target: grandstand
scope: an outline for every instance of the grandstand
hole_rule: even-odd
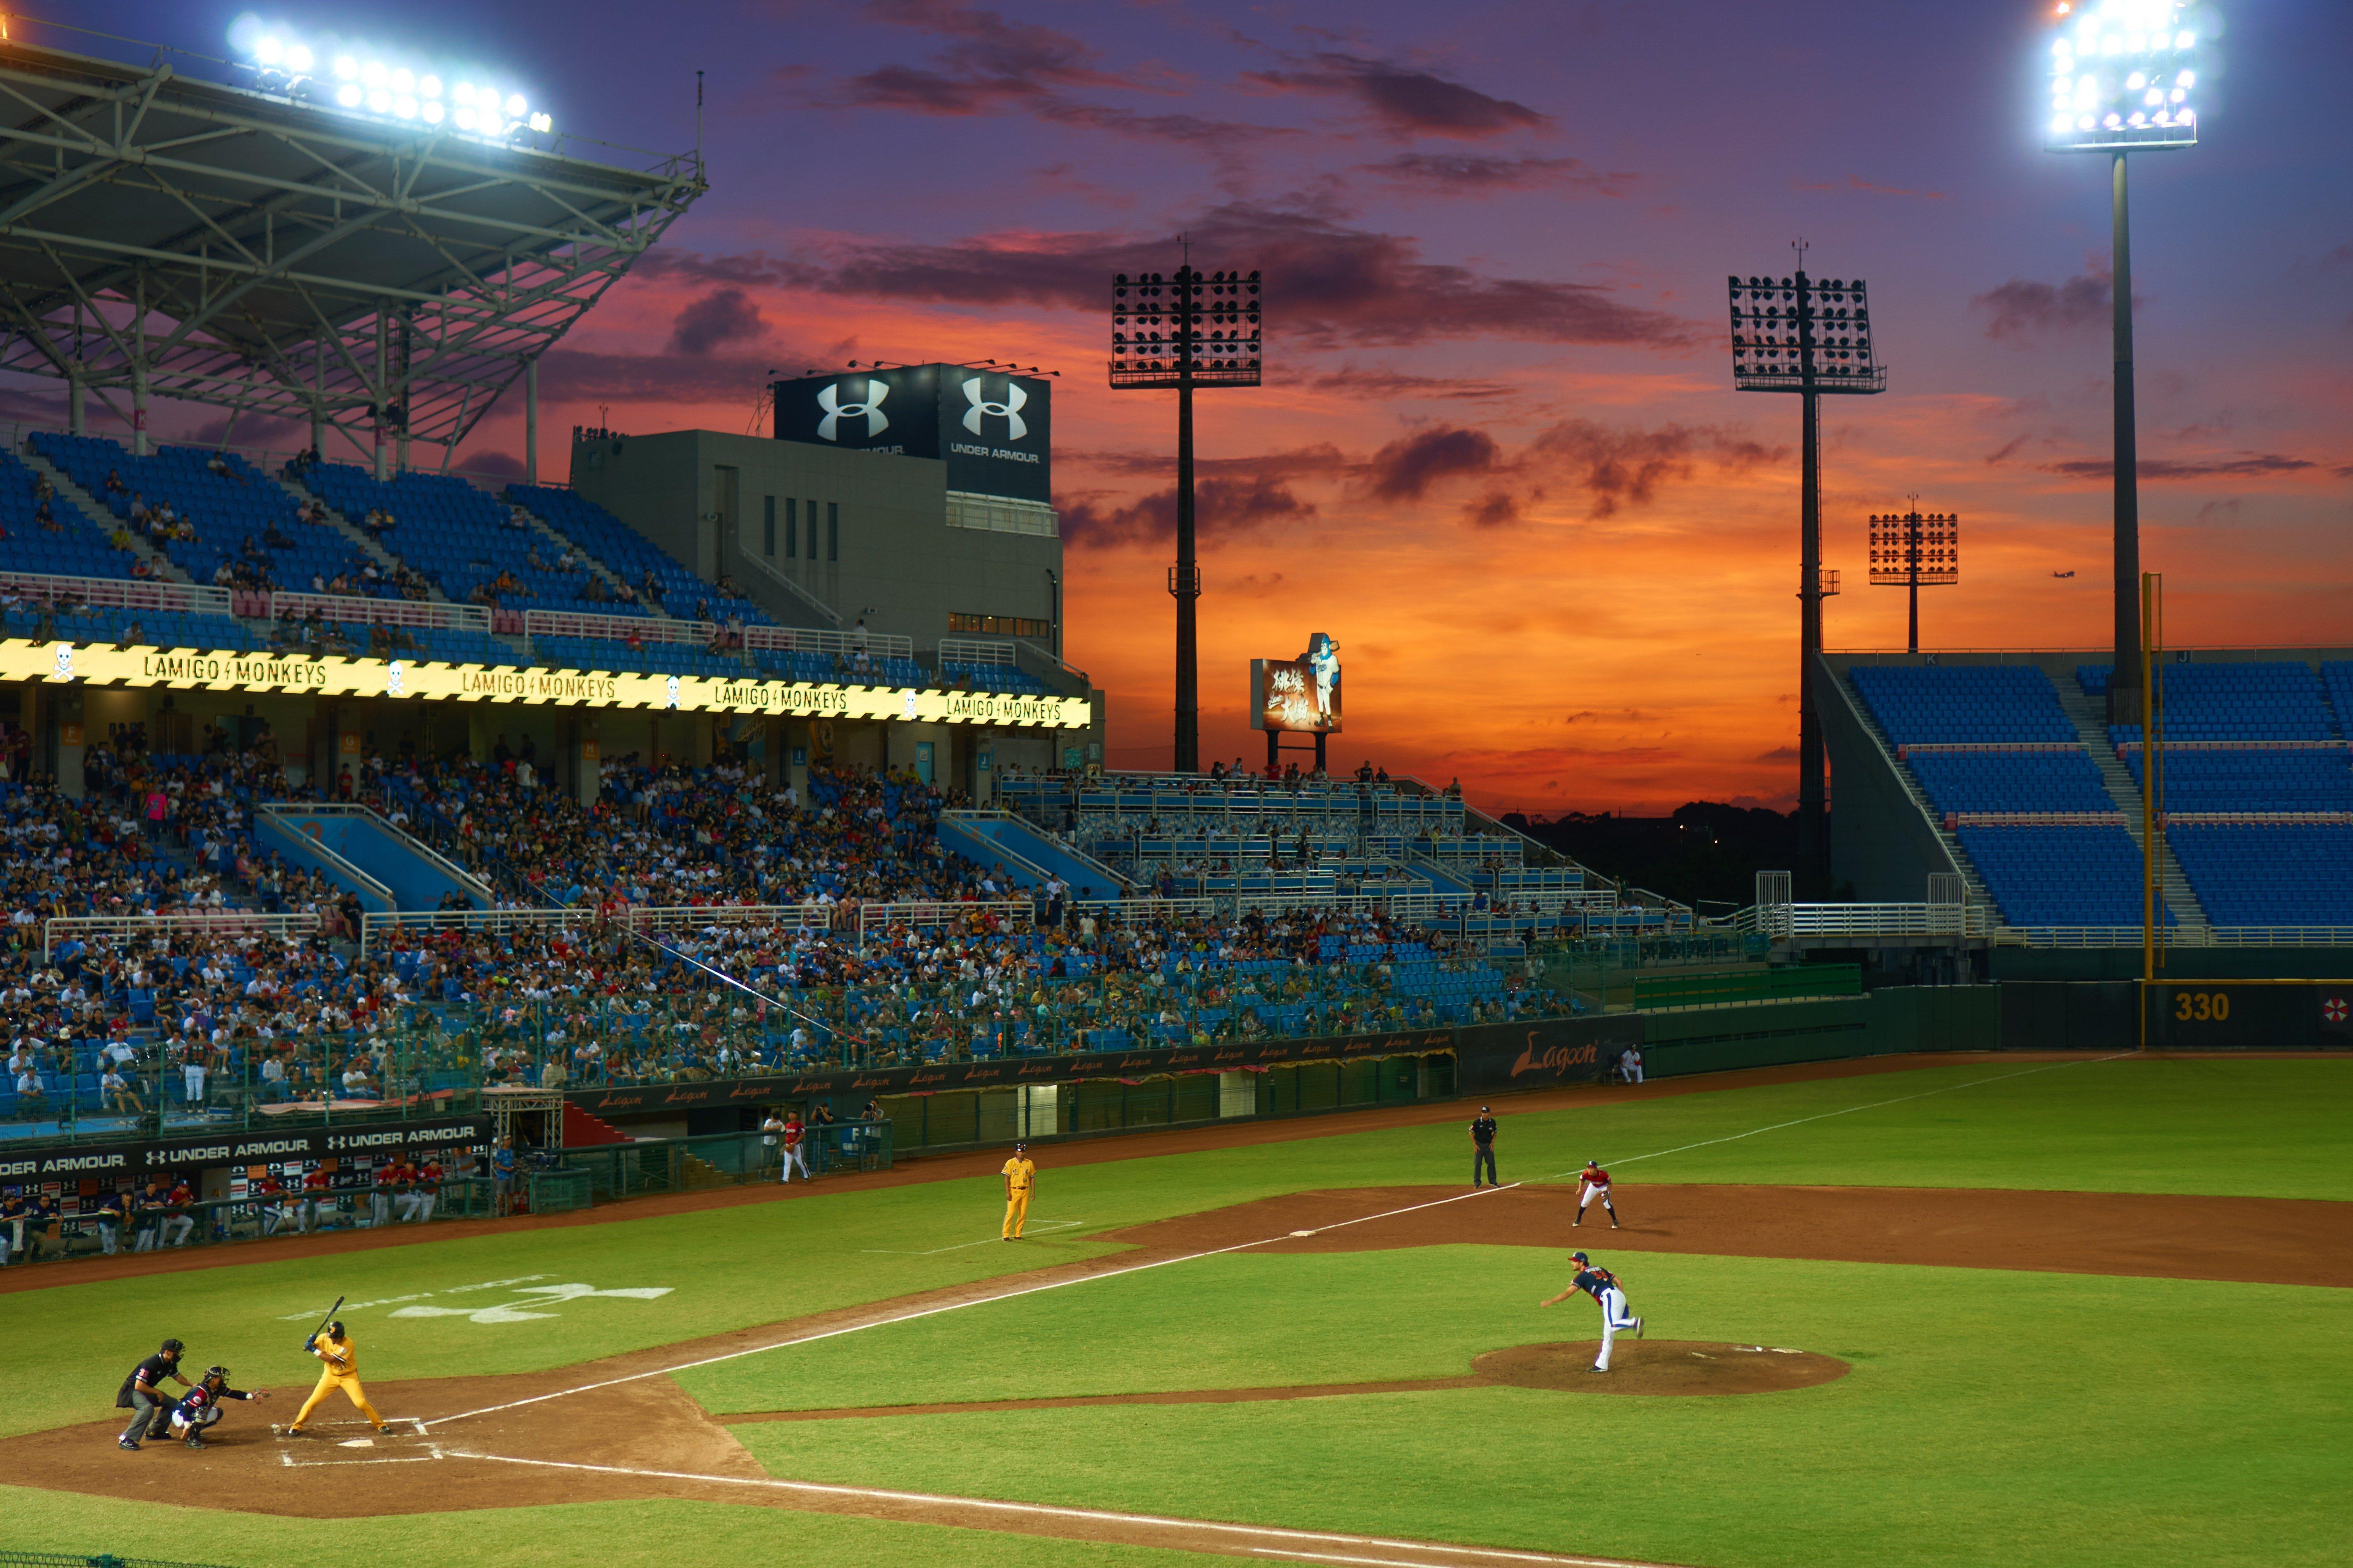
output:
[[[1867,899],[1916,899],[1926,875],[1957,874],[2023,940],[2067,944],[2122,940],[2141,920],[2144,749],[2138,726],[2104,723],[2109,665],[2059,655],[1832,656],[1823,674],[1834,688],[1831,744],[1839,784],[1833,855]],[[2188,942],[2353,941],[2343,858],[2353,828],[2353,759],[2344,731],[2348,664],[2332,649],[2282,655],[2182,650],[2157,665],[2154,689],[2164,713],[2163,814],[2157,849],[2167,923]]]

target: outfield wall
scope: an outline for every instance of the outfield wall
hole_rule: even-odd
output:
[[[2000,986],[1886,987],[1858,996],[1680,1009],[1646,1016],[1645,1075],[1660,1077],[1881,1055],[1929,1051],[1994,1049],[2000,1043]]]

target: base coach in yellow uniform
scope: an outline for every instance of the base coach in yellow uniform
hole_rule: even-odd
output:
[[[326,1399],[330,1393],[340,1388],[377,1431],[384,1431],[385,1423],[367,1399],[357,1375],[355,1348],[346,1335],[344,1325],[339,1321],[329,1323],[324,1333],[306,1340],[305,1350],[323,1363],[320,1382],[299,1410],[288,1433],[300,1434],[316,1408]]]
[[[1026,1155],[1026,1144],[1017,1142],[1014,1152],[1001,1169],[1006,1183],[1007,1206],[1000,1237],[1008,1241],[1021,1239],[1027,1211],[1035,1184],[1035,1163]]]

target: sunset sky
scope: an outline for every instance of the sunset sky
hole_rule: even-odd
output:
[[[1200,398],[1203,756],[1262,755],[1246,724],[1247,662],[1332,633],[1346,663],[1347,728],[1334,754],[1463,784],[1493,809],[1662,811],[1695,797],[1787,805],[1794,796],[1798,403],[1732,390],[1725,335],[1725,274],[1789,270],[1801,235],[1815,275],[1867,279],[1888,393],[1825,403],[1825,559],[1848,584],[1827,610],[1831,648],[1903,647],[1904,595],[1864,586],[1864,517],[1906,498],[1963,518],[1963,584],[1923,596],[1926,647],[2090,647],[2107,636],[2108,244],[2105,160],[2041,151],[2037,61],[2048,8],[2021,3],[1089,4],[406,3],[265,9],[289,25],[512,67],[568,131],[665,151],[693,142],[695,68],[707,69],[710,195],[543,366],[543,464],[560,475],[571,424],[745,429],[767,370],[986,356],[1058,369],[1056,479],[1069,562],[1067,655],[1111,692],[1113,763],[1165,766],[1170,748],[1173,393],[1109,393],[1103,377],[1110,273],[1174,265],[1182,230],[1200,265],[1266,273],[1269,384]],[[2353,10],[2341,0],[2248,0],[2222,7],[2200,149],[2133,160],[2145,564],[2166,573],[2175,645],[2353,641],[2353,158],[2342,119]],[[143,2],[90,6],[86,26],[217,53],[238,6]],[[485,421],[461,462],[519,453],[520,400]]]

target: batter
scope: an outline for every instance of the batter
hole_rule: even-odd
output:
[[[386,1424],[368,1400],[357,1375],[355,1348],[346,1335],[344,1324],[339,1321],[329,1323],[324,1334],[306,1340],[305,1350],[324,1363],[319,1383],[299,1411],[288,1431],[290,1435],[300,1435],[311,1414],[338,1387],[379,1433]]]

